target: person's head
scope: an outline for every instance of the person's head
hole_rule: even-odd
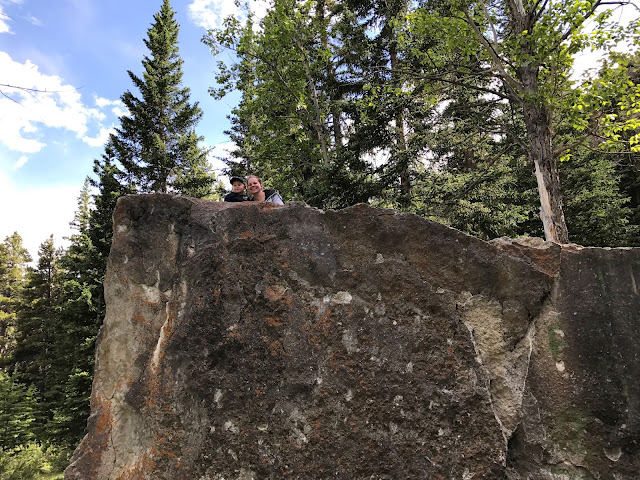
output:
[[[262,181],[260,178],[254,175],[250,175],[252,176],[247,177],[247,184],[249,192],[253,195],[262,191],[263,190]]]
[[[245,184],[243,179],[239,177],[233,177],[229,180],[232,186],[232,191],[235,193],[243,193],[245,189]]]

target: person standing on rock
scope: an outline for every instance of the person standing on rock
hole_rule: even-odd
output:
[[[247,182],[249,193],[251,193],[253,197],[253,201],[273,203],[280,205],[285,205],[278,191],[273,189],[264,189],[261,179],[254,175],[247,177]]]
[[[234,176],[230,180],[232,187],[232,192],[228,193],[224,198],[224,202],[240,202],[249,201],[249,197],[244,194],[245,188],[245,182],[242,178]]]

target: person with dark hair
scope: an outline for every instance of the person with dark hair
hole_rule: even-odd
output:
[[[278,191],[273,189],[264,189],[260,178],[254,175],[250,175],[247,179],[247,184],[249,192],[253,197],[253,201],[273,203],[280,205],[285,205]]]
[[[249,197],[244,194],[245,190],[245,181],[241,177],[233,176],[230,180],[232,187],[232,192],[228,193],[224,198],[224,202],[240,202],[249,201]]]

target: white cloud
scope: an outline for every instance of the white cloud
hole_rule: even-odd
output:
[[[227,179],[226,175],[222,175],[222,170],[228,166],[219,158],[228,158],[230,152],[237,149],[236,145],[232,142],[224,142],[215,145],[212,147],[208,146],[209,150],[208,161],[211,168],[218,179],[226,183]]]
[[[234,142],[228,141],[230,142],[225,142],[219,143],[213,146],[208,146],[209,150],[209,160],[213,168],[220,168],[224,166],[222,162],[213,157],[220,157],[224,158],[229,156],[229,152],[236,150],[237,148]]]
[[[114,128],[109,129],[102,127],[99,133],[96,137],[83,136],[81,140],[90,146],[95,147],[100,147],[106,144],[110,134],[115,132]]]
[[[17,231],[23,239],[24,246],[28,249],[32,257],[36,259],[39,245],[53,233],[56,246],[65,246],[69,243],[62,238],[72,234],[69,224],[73,219],[77,204],[77,199],[81,189],[81,185],[67,185],[51,187],[34,187],[20,188],[11,183],[9,178],[0,171],[0,205],[11,205],[11,208],[2,208],[2,220],[0,224],[0,241]]]
[[[112,100],[107,99],[102,97],[95,96],[95,102],[98,107],[103,108],[111,106],[111,111],[115,116],[119,118],[123,115],[128,114],[128,111],[124,104],[120,99]]]
[[[94,96],[96,105],[101,108],[111,105],[117,102],[118,101],[114,101],[104,98],[105,97],[100,97],[96,96]]]
[[[2,5],[0,5],[0,33],[13,33],[8,22],[8,21],[12,19],[5,13],[4,13]]]
[[[239,17],[244,18],[244,12],[240,11],[235,2],[227,0],[194,0],[188,7],[189,16],[195,24],[206,29],[220,28],[224,19],[229,16]],[[249,2],[249,7],[254,14],[257,22],[264,17],[271,2],[264,0],[253,0]]]
[[[14,169],[18,169],[25,165],[28,161],[28,157],[26,155],[22,155],[15,164],[14,167]]]
[[[43,22],[38,18],[34,16],[30,15],[30,16],[25,17],[31,24],[38,27],[42,27],[43,26]]]
[[[122,106],[117,106],[112,109],[112,113],[118,118],[124,115],[129,113],[128,109],[125,108],[123,104]]]
[[[206,29],[217,28],[222,25],[222,20],[226,17],[232,15],[236,16],[239,12],[235,2],[231,2],[223,0],[194,0],[188,7],[189,16],[195,24]]]
[[[90,127],[97,123],[100,128],[100,121],[105,119],[105,114],[96,108],[89,108],[83,104],[80,93],[72,85],[64,84],[60,77],[39,72],[38,66],[27,60],[24,64],[13,61],[7,53],[0,51],[0,69],[3,73],[3,83],[17,87],[13,88],[2,87],[2,91],[6,96],[0,97],[0,143],[4,143],[11,150],[26,153],[36,153],[47,145],[40,140],[44,137],[38,134],[43,127],[58,128],[75,133],[77,138],[84,139]]]

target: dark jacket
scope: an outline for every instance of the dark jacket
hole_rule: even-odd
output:
[[[224,200],[226,202],[238,202],[249,201],[248,197],[242,194],[232,192],[225,195]]]

